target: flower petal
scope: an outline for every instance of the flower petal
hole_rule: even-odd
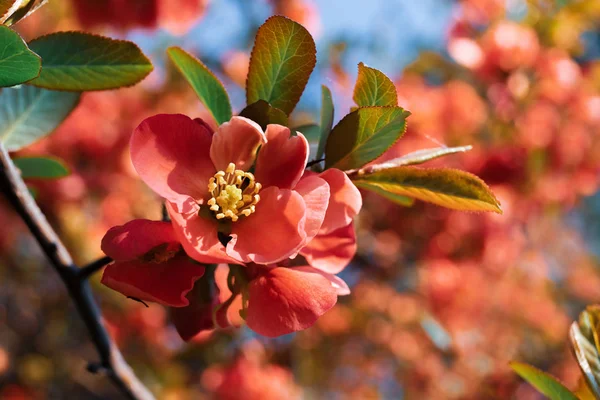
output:
[[[176,236],[181,243],[188,256],[201,263],[238,263],[240,262],[228,256],[225,251],[225,247],[219,242],[217,234],[217,226],[215,221],[201,217],[196,213],[183,214],[179,213],[174,209],[173,205],[167,202],[167,209],[173,225]]]
[[[265,136],[260,126],[252,120],[243,117],[235,116],[228,122],[222,124],[214,134],[212,144],[210,148],[210,156],[216,169],[224,171],[231,162],[235,163],[237,168],[247,171],[254,163],[256,152],[260,146],[266,141]]]
[[[354,256],[357,249],[355,233],[353,223],[327,234],[319,234],[300,251],[300,254],[304,256],[310,265],[325,272],[332,274],[336,274],[343,270],[350,262]]]
[[[189,212],[193,203],[188,202],[190,196],[199,203],[208,195],[208,179],[214,175],[215,170],[209,155],[212,135],[205,125],[180,114],[159,114],[146,119],[136,128],[131,138],[131,156],[134,167],[144,182],[161,196],[177,205],[179,212]]]
[[[256,212],[232,224],[232,239],[227,246],[227,254],[244,262],[254,262],[262,264],[268,264],[283,260],[299,250],[305,242],[306,236],[304,229],[306,215],[306,207],[300,194],[292,190],[282,189],[272,186],[260,192],[260,200],[256,207]]]
[[[207,275],[196,282],[194,288],[186,296],[190,304],[184,307],[176,307],[170,308],[170,318],[181,338],[185,341],[189,341],[199,333],[206,330],[214,329],[213,316],[213,310],[220,304],[219,300],[218,291],[210,276]]]
[[[306,220],[304,229],[307,235],[306,240],[308,242],[316,235],[321,227],[325,217],[329,202],[329,186],[326,181],[316,176],[310,176],[301,180],[296,186],[294,190],[302,196],[306,206]]]
[[[277,267],[270,269],[264,268],[260,275],[249,283],[248,290],[248,305],[246,317],[247,326],[263,336],[274,337],[305,329],[313,325],[319,317],[335,305],[337,298],[336,290],[328,279],[318,272],[313,271],[308,267],[298,267],[292,268]]]
[[[127,296],[146,301],[150,301],[173,307],[187,306],[189,302],[185,296],[194,287],[194,282],[204,274],[204,267],[193,262],[183,254],[168,261],[161,263],[145,263],[136,260],[112,263],[105,268],[101,282],[105,285]]]
[[[261,183],[263,187],[276,186],[283,189],[291,189],[296,185],[302,176],[308,160],[309,152],[309,146],[307,141],[303,134],[298,131],[297,136],[292,136],[289,128],[279,125],[272,124],[267,126],[266,135],[267,143],[261,147],[257,158],[256,169],[255,173],[257,181]]]
[[[358,213],[362,206],[362,198],[360,192],[344,172],[337,169],[328,169],[318,176],[327,181],[330,187],[330,197],[329,206],[322,226],[321,233],[326,234],[342,227],[347,226]]]
[[[331,286],[335,289],[338,296],[348,295],[351,293],[350,289],[344,280],[334,275],[312,267],[308,266],[304,266],[302,267],[296,267],[297,270],[306,272],[317,273],[323,276],[329,281]]]
[[[145,220],[146,219],[137,219],[128,222],[121,226],[116,226],[109,229],[103,238],[101,244],[101,249],[105,254],[118,261],[126,261],[133,260],[147,253],[155,247],[168,243],[177,243],[179,242],[171,225],[169,222]]]

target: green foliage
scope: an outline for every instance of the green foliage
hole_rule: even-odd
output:
[[[316,159],[321,159],[324,155],[326,144],[332,128],[334,117],[334,106],[330,89],[326,86],[322,84],[321,91],[321,95],[322,103],[321,107],[320,126],[321,129]]]
[[[288,115],[293,111],[302,94],[316,63],[316,49],[314,41],[309,32],[301,25],[291,20],[281,16],[272,16],[258,30],[251,56],[246,90],[247,104],[252,104],[262,99]]]
[[[490,211],[501,213],[500,205],[497,200],[484,182],[474,175],[459,170],[449,169],[421,169],[414,167],[398,167],[381,170],[370,174],[358,175],[353,178],[354,183],[359,187],[379,193],[386,192],[391,194],[411,197],[452,209],[471,211]]]
[[[551,400],[579,400],[576,396],[560,382],[554,377],[534,367],[527,364],[517,362],[513,362],[509,364],[513,370],[519,375]]]
[[[305,124],[307,125],[302,125],[291,129],[293,133],[297,131],[301,132],[306,138],[310,143],[314,143],[318,142],[320,133],[320,127],[315,124]]]
[[[397,106],[397,92],[394,83],[384,74],[378,70],[366,66],[361,62],[358,66],[358,75],[353,94],[353,99],[359,107],[376,106]]]
[[[54,179],[67,176],[70,172],[66,165],[59,159],[46,157],[22,157],[13,160],[14,164],[20,171],[23,179]]]
[[[148,75],[153,69],[152,64],[134,43],[81,32],[59,32],[37,38],[29,43],[30,48],[42,58],[42,70],[38,78],[32,80],[29,84],[49,89],[73,91],[85,91],[113,89],[132,85],[140,81]]]
[[[196,93],[201,101],[210,112],[219,125],[230,120],[232,115],[231,107],[228,95],[222,84],[216,76],[200,61],[180,48],[176,47],[171,47],[167,51],[169,57]]]
[[[80,93],[51,91],[30,86],[21,86],[17,88],[8,88],[0,91],[0,139],[9,151],[14,151],[24,147],[49,134],[66,118],[79,102]]]
[[[27,47],[27,45],[19,35],[6,26],[0,25],[0,55],[0,87],[7,87],[23,83],[37,77],[40,71],[41,65],[41,61],[39,57]]]
[[[334,167],[343,170],[357,169],[379,157],[395,143],[404,133],[406,129],[406,118],[411,114],[400,107],[364,107],[356,110],[345,116],[332,130],[326,144],[326,168]]]
[[[263,100],[258,100],[258,101],[248,106],[241,111],[239,115],[250,119],[258,123],[262,128],[264,130],[268,124],[277,124],[287,126],[288,124],[288,116],[281,110],[271,106],[270,104]]]

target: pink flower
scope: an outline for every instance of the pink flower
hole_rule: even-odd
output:
[[[194,120],[179,114],[172,115],[160,114],[144,120],[133,133],[131,140],[131,155],[133,164],[142,179],[157,193],[167,200],[167,207],[178,238],[189,256],[203,263],[253,263],[269,264],[278,262],[296,254],[318,233],[325,221],[329,198],[329,185],[326,180],[316,176],[305,177],[300,183],[308,157],[308,143],[302,134],[290,136],[290,129],[277,125],[269,125],[264,133],[256,123],[243,117],[234,117],[219,127],[214,134],[204,122],[198,119]],[[255,173],[248,172],[254,166]]]
[[[111,228],[103,238],[101,246],[103,251],[115,261],[105,268],[102,279],[102,283],[126,296],[145,301],[151,301],[174,307],[181,307],[189,304],[186,294],[192,290],[195,281],[203,276],[205,268],[186,256],[181,246],[170,223],[166,222],[143,220],[132,220],[124,225]]]

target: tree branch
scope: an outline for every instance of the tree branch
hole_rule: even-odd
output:
[[[108,264],[113,261],[111,257],[105,256],[101,258],[84,266],[79,269],[79,274],[81,279],[86,279],[90,277],[94,273],[101,269]]]
[[[131,400],[151,400],[155,397],[139,380],[123,358],[119,350],[112,341],[103,323],[100,311],[93,297],[87,277],[111,261],[107,256],[81,269],[75,265],[69,253],[31,196],[18,171],[12,162],[4,147],[0,142],[0,187],[4,195],[23,220],[41,247],[46,256],[64,283],[88,331],[100,357],[100,362],[96,367],[89,370],[103,371],[119,389],[125,397]]]

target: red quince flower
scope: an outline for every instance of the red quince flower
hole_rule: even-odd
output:
[[[202,263],[248,263],[273,264],[297,254],[320,230],[325,218],[329,200],[329,183],[316,175],[302,179],[308,156],[308,144],[302,133],[292,137],[289,128],[278,125],[269,125],[265,133],[255,122],[243,117],[235,117],[223,124],[213,133],[205,122],[178,114],[161,114],[146,119],[135,130],[131,139],[131,154],[133,165],[142,179],[158,194],[167,200],[167,207],[178,238],[189,256]],[[254,174],[248,171],[254,167]]]
[[[194,286],[194,282],[203,276],[205,268],[186,256],[176,236],[171,223],[138,219],[130,221],[124,225],[111,228],[102,239],[101,247],[105,254],[113,258],[114,262],[105,268],[102,279],[103,284],[129,297],[146,301],[151,301],[174,307],[188,306],[189,302],[186,296]]]

